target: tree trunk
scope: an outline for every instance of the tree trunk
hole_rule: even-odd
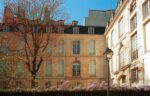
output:
[[[32,75],[31,79],[32,77],[31,82],[31,87],[34,88],[36,87],[36,83],[35,78],[36,80],[36,74],[32,74]]]

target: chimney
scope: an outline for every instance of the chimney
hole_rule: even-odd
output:
[[[78,25],[78,21],[74,21],[76,20],[72,21],[72,26],[77,26]]]
[[[48,22],[50,19],[50,12],[47,6],[44,8],[44,22]]]
[[[24,18],[25,16],[25,12],[23,8],[20,7],[22,6],[18,6],[18,17],[20,17]]]
[[[58,25],[64,25],[64,20],[58,20]]]

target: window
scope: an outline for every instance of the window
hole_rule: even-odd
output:
[[[47,45],[46,52],[46,53],[51,54],[52,52],[52,44],[53,46],[51,39],[48,43],[50,44]]]
[[[46,64],[45,69],[45,73],[46,77],[48,77],[52,75],[52,62],[51,61],[47,63]]]
[[[131,38],[131,47],[132,45],[131,50],[131,59],[133,60],[137,58],[138,58],[138,52],[137,43],[138,45],[137,40],[137,34],[134,34]]]
[[[7,61],[5,60],[0,60],[0,75],[5,76],[6,76],[7,70]]]
[[[73,27],[73,34],[79,34],[79,28],[77,27]]]
[[[143,17],[146,18],[150,13],[150,0],[146,0],[146,1],[143,5]]]
[[[36,32],[34,33],[39,32],[41,31],[39,26],[35,25],[34,27],[33,25],[33,32]]]
[[[73,64],[73,76],[80,76],[80,62],[79,61],[75,61]]]
[[[130,19],[130,23],[131,31],[133,31],[137,26],[137,16],[135,14],[131,20]]]
[[[59,54],[63,54],[64,52],[64,40],[60,40],[59,43],[59,48],[58,52]]]
[[[131,70],[131,83],[135,83],[136,81],[136,84],[139,80],[139,75],[137,67],[136,69]]]
[[[80,54],[80,41],[73,41],[73,54]]]
[[[94,34],[94,29],[95,28],[92,27],[88,28],[88,34]]]
[[[132,13],[136,8],[136,0],[133,0],[133,1],[130,6],[130,13]]]
[[[23,63],[21,62],[16,62],[16,73],[17,77],[21,77],[23,74],[23,68],[24,70]]]
[[[150,22],[148,22],[145,26],[145,40],[146,42],[145,43],[146,51],[149,51],[150,49]]]
[[[121,68],[124,64],[124,51],[122,46],[119,52],[119,60],[120,66]]]
[[[111,45],[113,48],[114,44],[114,40],[115,36],[114,35],[114,31],[112,31],[111,34]]]
[[[46,49],[48,54],[51,54],[52,53],[52,49],[50,44],[47,45],[47,49]]]
[[[19,43],[18,49],[20,50],[24,48],[25,44],[24,38],[20,38]]]
[[[60,27],[58,29],[58,33],[61,34],[65,33],[64,32],[64,28]]]
[[[63,60],[59,60],[58,63],[58,76],[64,76],[64,61]]]
[[[120,38],[123,34],[124,30],[124,25],[123,18],[121,18],[119,22],[119,36]]]
[[[95,40],[90,40],[88,44],[89,55],[90,54],[95,54]]]
[[[89,76],[96,76],[96,61],[94,60],[90,60],[89,63]]]
[[[9,26],[5,26],[3,29],[3,32],[9,32],[10,30]]]
[[[0,52],[5,54],[8,53],[9,49],[8,48],[8,44],[6,42],[2,42],[0,46]]]

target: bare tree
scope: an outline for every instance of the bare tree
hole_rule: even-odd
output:
[[[24,42],[24,48],[23,48],[25,55],[25,59],[23,59],[26,63],[28,70],[31,74],[31,85],[33,89],[36,85],[35,78],[36,80],[37,72],[39,71],[40,67],[43,62],[45,51],[50,41],[55,39],[59,37],[54,33],[56,32],[55,28],[52,28],[55,26],[55,22],[54,19],[57,19],[63,15],[61,8],[61,6],[63,2],[62,0],[4,0],[3,2],[5,6],[5,8],[3,18],[3,26],[6,26],[7,25],[12,28],[13,32],[15,35],[20,37],[23,38]],[[55,46],[54,42],[50,44],[52,45],[53,43],[54,45]],[[21,50],[23,49],[18,49]]]

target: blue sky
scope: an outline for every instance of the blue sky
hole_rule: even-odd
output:
[[[70,17],[70,19],[66,22],[70,22],[70,24],[72,20],[77,20],[81,26],[83,24],[84,18],[88,16],[88,10],[104,10],[115,9],[117,5],[117,1],[119,0],[63,0],[65,1],[64,3],[65,11],[67,12]]]
[[[74,20],[77,20],[81,26],[83,24],[84,18],[88,16],[88,10],[104,10],[115,9],[117,4],[117,1],[119,0],[64,0],[64,4],[63,5],[65,13],[67,13],[67,15],[71,18],[67,20],[67,23],[71,23],[73,19]],[[0,9],[2,9],[2,5],[1,0],[0,1]]]

